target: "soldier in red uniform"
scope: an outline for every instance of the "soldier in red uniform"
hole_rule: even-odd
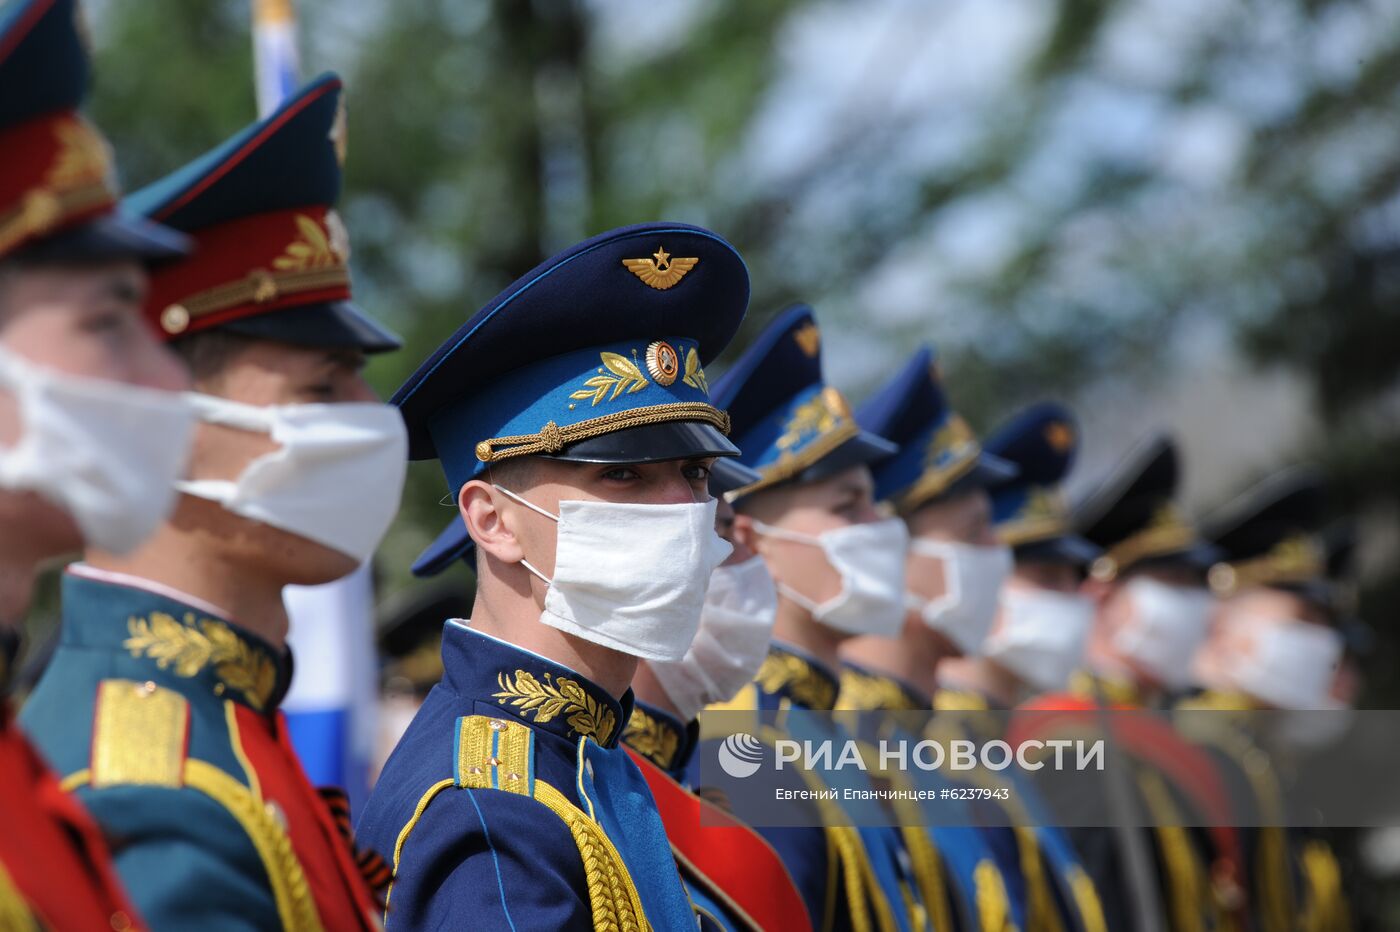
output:
[[[35,572],[42,563],[93,542],[120,552],[139,544],[168,511],[194,422],[175,390],[185,387],[188,378],[178,360],[162,347],[141,316],[146,260],[180,254],[185,238],[152,223],[117,217],[108,143],[77,111],[86,89],[88,65],[72,0],[25,0],[0,11],[0,787],[0,928],[127,929],[140,924],[113,873],[105,843],[85,811],[67,795],[14,722],[5,692]]]

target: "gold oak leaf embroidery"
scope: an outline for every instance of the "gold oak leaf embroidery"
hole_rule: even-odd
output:
[[[623,259],[622,264],[645,284],[659,290],[667,290],[677,284],[699,261],[699,257],[681,258],[671,257],[662,247],[649,258]]]
[[[273,267],[282,271],[304,271],[334,267],[342,264],[341,257],[333,246],[326,232],[317,222],[307,215],[299,214],[294,218],[300,236],[286,247],[282,255],[273,260]]]
[[[635,750],[662,767],[669,767],[679,747],[679,734],[672,729],[667,727],[659,720],[638,709],[634,709],[623,740]]]
[[[591,399],[591,405],[595,406],[604,400],[616,400],[623,392],[632,393],[647,387],[650,383],[642,373],[639,365],[616,353],[602,352],[600,357],[608,375],[600,368],[599,374],[589,378],[584,384],[588,387],[574,392],[569,396],[574,399]]]
[[[75,188],[81,184],[103,182],[109,172],[110,160],[107,144],[89,125],[81,121],[59,123],[54,130],[60,146],[60,154],[52,165],[46,177],[47,185],[61,189]]]
[[[814,322],[808,321],[804,326],[795,331],[793,335],[795,340],[803,351],[809,357],[815,357],[820,348],[821,337],[819,329]]]
[[[835,700],[835,685],[812,670],[809,664],[794,655],[780,653],[771,653],[765,659],[755,680],[766,693],[778,693],[785,690],[797,702],[812,709],[823,710],[832,708]]]
[[[615,720],[613,712],[593,698],[574,680],[545,673],[542,681],[525,670],[517,670],[512,678],[503,673],[498,674],[499,691],[493,694],[499,704],[512,706],[526,713],[532,713],[536,722],[542,724],[564,715],[570,727],[580,735],[595,737],[598,741],[606,741],[613,731]]]
[[[702,391],[708,395],[708,384],[706,374],[701,366],[697,350],[691,346],[686,359],[685,372],[682,380],[685,384]]]
[[[833,429],[843,417],[843,413],[835,403],[828,390],[823,390],[808,401],[798,406],[785,426],[785,430],[776,443],[780,451],[789,452],[807,438],[824,434]]]
[[[212,664],[217,675],[226,686],[243,693],[253,707],[261,709],[275,687],[276,671],[271,660],[253,648],[223,623],[209,619],[196,619],[193,614],[186,614],[184,624],[167,613],[153,612],[148,619],[132,617],[128,622],[129,637],[122,645],[135,657],[147,657],[155,661],[159,668],[172,670],[179,677],[193,677]]]

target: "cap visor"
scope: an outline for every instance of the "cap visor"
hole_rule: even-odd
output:
[[[309,305],[241,318],[219,325],[219,330],[306,347],[329,348],[356,348],[370,354],[395,350],[402,345],[397,336],[363,313],[351,302],[343,301]]]
[[[546,458],[573,462],[607,464],[642,463],[689,459],[712,456],[730,457],[739,455],[739,449],[712,425],[698,421],[675,421],[627,428],[577,442]]]
[[[1017,561],[1042,562],[1087,566],[1102,555],[1102,550],[1086,539],[1075,535],[1064,535],[1018,545],[1014,549]]]
[[[189,253],[192,245],[188,237],[171,228],[154,223],[141,217],[109,213],[79,226],[42,239],[22,249],[23,257],[42,261],[101,262],[130,259],[151,262],[182,257]]]
[[[761,480],[762,474],[731,458],[716,459],[711,468],[708,486],[711,496],[718,498],[726,493],[752,484]]]
[[[954,497],[978,489],[993,489],[1019,476],[1020,470],[1014,463],[994,454],[982,452],[978,456],[972,468],[953,482],[945,491],[929,500],[939,501]]]
[[[463,559],[475,546],[459,516],[455,516],[452,520],[429,546],[420,554],[411,567],[412,575],[422,578],[436,576],[458,561]]]
[[[884,460],[898,452],[898,446],[890,441],[873,433],[861,430],[853,437],[841,444],[790,480],[795,482],[818,481],[859,465],[871,465]]]

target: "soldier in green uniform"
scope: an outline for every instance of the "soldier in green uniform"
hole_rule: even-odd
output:
[[[162,928],[373,928],[374,899],[336,816],[302,773],[278,707],[292,675],[281,589],[286,585],[329,582],[367,560],[397,509],[405,467],[403,423],[395,410],[377,401],[359,372],[365,353],[394,348],[396,340],[351,304],[345,230],[331,207],[340,191],[341,81],[325,75],[289,99],[283,107],[190,165],[128,199],[127,210],[189,233],[199,247],[191,258],[157,267],[145,305],[146,318],[190,364],[197,393],[187,397],[201,420],[176,511],[141,548],[124,555],[93,545],[63,579],[63,621],[57,651],[22,714],[40,746],[112,840],[116,867],[146,921]]]
[[[1351,924],[1337,861],[1329,845],[1319,837],[1287,827],[1285,803],[1287,780],[1277,767],[1259,766],[1256,760],[1267,760],[1246,720],[1249,711],[1272,710],[1280,720],[1293,712],[1301,722],[1341,714],[1332,690],[1345,645],[1338,624],[1343,618],[1341,593],[1329,577],[1329,556],[1321,531],[1325,515],[1324,489],[1317,473],[1302,467],[1281,472],[1253,487],[1206,522],[1206,532],[1226,557],[1210,570],[1211,586],[1222,600],[1207,641],[1196,659],[1195,672],[1205,691],[1182,702],[1178,721],[1185,735],[1210,749],[1227,775],[1243,818],[1244,866],[1252,915],[1259,930],[1346,930]]]

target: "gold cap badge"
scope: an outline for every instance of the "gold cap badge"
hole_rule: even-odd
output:
[[[657,290],[667,290],[676,285],[699,261],[698,257],[683,258],[673,257],[662,247],[650,258],[623,259],[622,264],[645,284]]]

